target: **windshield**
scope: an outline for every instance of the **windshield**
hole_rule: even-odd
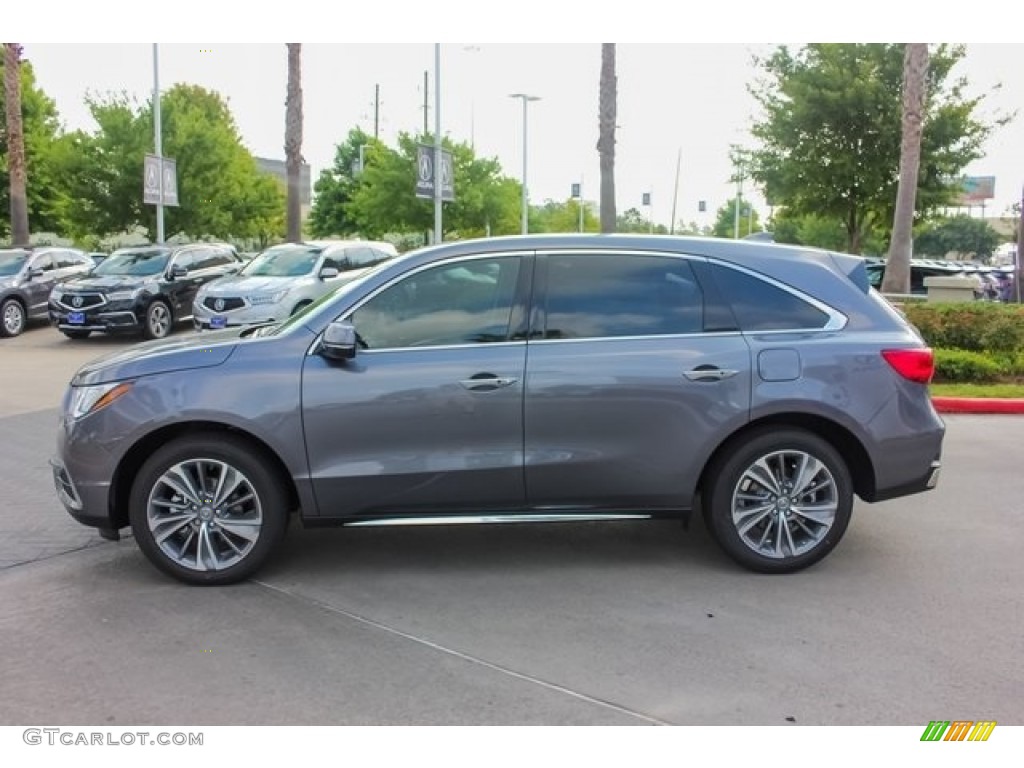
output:
[[[170,252],[166,249],[153,248],[149,249],[129,249],[116,251],[95,267],[91,274],[96,275],[142,276],[150,276],[162,273],[167,264]]]
[[[29,255],[26,251],[16,250],[4,250],[0,252],[0,277],[5,276],[10,276],[18,274],[25,263]]]
[[[242,268],[239,274],[250,276],[285,277],[295,277],[309,274],[314,269],[322,249],[305,247],[287,246],[281,246],[268,249],[256,257]]]
[[[313,302],[292,315],[282,323],[261,328],[256,335],[280,335],[299,325],[303,324],[308,316],[319,310],[326,304],[338,299],[341,295],[356,291],[377,274],[390,266],[390,262],[382,262],[351,281],[342,283]]]

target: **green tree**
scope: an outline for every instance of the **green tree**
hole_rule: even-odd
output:
[[[865,232],[875,226],[889,233],[896,205],[901,137],[901,90],[904,47],[897,44],[814,44],[793,52],[783,46],[765,59],[755,60],[765,76],[750,88],[764,113],[751,129],[761,146],[750,153],[752,177],[762,185],[768,198],[798,214],[815,214],[838,220],[846,232],[846,251],[860,254]],[[965,55],[962,47],[942,45],[933,50],[927,74],[927,94],[915,210],[927,213],[952,201],[957,180],[969,163],[982,156],[982,145],[991,132],[1010,118],[1002,115],[989,124],[975,116],[984,97],[966,98],[964,79],[949,82],[952,68]]]
[[[979,259],[988,259],[1001,241],[1000,234],[982,219],[962,215],[931,222],[924,226],[913,242],[916,254],[941,258],[945,258],[951,254],[959,256],[972,256]]]
[[[178,84],[162,95],[161,104],[164,155],[177,161],[179,207],[165,208],[166,232],[193,238],[275,239],[286,205],[279,181],[259,171],[251,154],[245,148],[226,102],[216,93],[194,85]],[[151,104],[139,104],[122,94],[87,100],[98,129],[94,134],[78,132],[69,137],[70,146],[65,154],[66,180],[73,201],[68,213],[76,234],[112,235],[142,226],[155,236],[155,207],[143,204],[141,190],[144,155],[152,149],[153,121]]]
[[[14,86],[19,87],[21,125],[19,130],[23,140],[23,157],[19,158],[24,176],[19,183],[25,186],[18,195],[23,195],[27,207],[19,202],[16,206],[19,211],[14,218],[18,220],[27,209],[27,218],[35,231],[65,234],[66,229],[64,216],[68,201],[62,189],[62,175],[55,161],[55,153],[61,140],[59,119],[55,103],[36,84],[34,73],[29,61],[20,59],[20,66],[7,68],[3,59],[10,58],[19,59],[8,46],[14,46],[20,50],[19,44],[5,44],[5,57],[0,60],[0,71],[4,84],[5,98],[0,101],[0,210],[14,214],[12,207],[10,166],[12,158],[8,145],[8,137],[14,134],[8,124],[7,101],[15,101]],[[0,237],[10,234],[11,219],[4,215],[0,217]],[[23,233],[19,233],[17,239],[28,238],[28,224],[26,220]],[[20,77],[15,76],[20,69]]]
[[[572,198],[565,201],[546,200],[543,205],[531,207],[530,216],[530,232],[545,233],[558,233],[579,232],[580,226],[580,200]],[[583,205],[583,212],[584,216],[583,227],[585,232],[600,232],[600,222],[594,211],[589,206]]]
[[[760,218],[757,212],[748,201],[744,201],[732,198],[716,211],[716,219],[712,229],[713,236],[721,238],[733,238],[736,230],[736,214],[737,204],[739,204],[739,234],[741,238],[749,234],[753,231],[760,231]]]
[[[360,147],[365,153],[373,139],[359,127],[352,128],[345,140],[336,146],[333,165],[323,171],[314,186],[315,196],[309,217],[308,224],[314,237],[349,236],[358,232],[358,225],[348,216],[347,209],[359,181],[360,171]]]
[[[433,227],[433,201],[415,197],[417,137],[404,133],[399,136],[397,150],[380,143],[371,143],[364,152],[365,166],[344,209],[345,218],[362,236],[376,238],[390,233],[421,232]],[[501,174],[500,164],[494,158],[477,158],[469,145],[445,139],[443,147],[452,152],[456,201],[444,203],[445,239],[481,236],[485,234],[512,234],[519,231],[520,184]]]

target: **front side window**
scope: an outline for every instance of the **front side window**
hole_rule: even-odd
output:
[[[547,294],[541,320],[544,328],[535,328],[532,336],[547,339],[574,339],[699,333],[703,328],[703,295],[688,262],[684,259],[661,256],[580,253],[548,256],[547,261]]]
[[[498,342],[508,340],[511,315],[520,266],[518,257],[498,257],[487,259],[473,259],[431,267],[409,276],[390,286],[358,308],[350,317],[366,349],[381,349]]]

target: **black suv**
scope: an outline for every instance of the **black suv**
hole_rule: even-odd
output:
[[[181,246],[152,245],[119,249],[102,262],[88,276],[63,282],[55,287],[49,298],[50,321],[71,339],[87,338],[93,331],[112,332],[141,332],[149,339],[163,338],[170,333],[175,323],[191,319],[192,303],[199,288],[209,281],[236,272],[242,264],[233,246],[217,243],[205,243]]]
[[[51,290],[57,282],[88,273],[94,266],[94,261],[80,250],[61,247],[0,248],[0,336],[8,337],[20,335],[29,320],[47,318],[47,301]]]

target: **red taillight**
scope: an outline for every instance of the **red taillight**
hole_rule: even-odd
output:
[[[901,349],[883,350],[881,354],[893,369],[903,377],[911,381],[926,384],[930,382],[935,371],[934,355],[931,349],[925,348],[917,349]]]

